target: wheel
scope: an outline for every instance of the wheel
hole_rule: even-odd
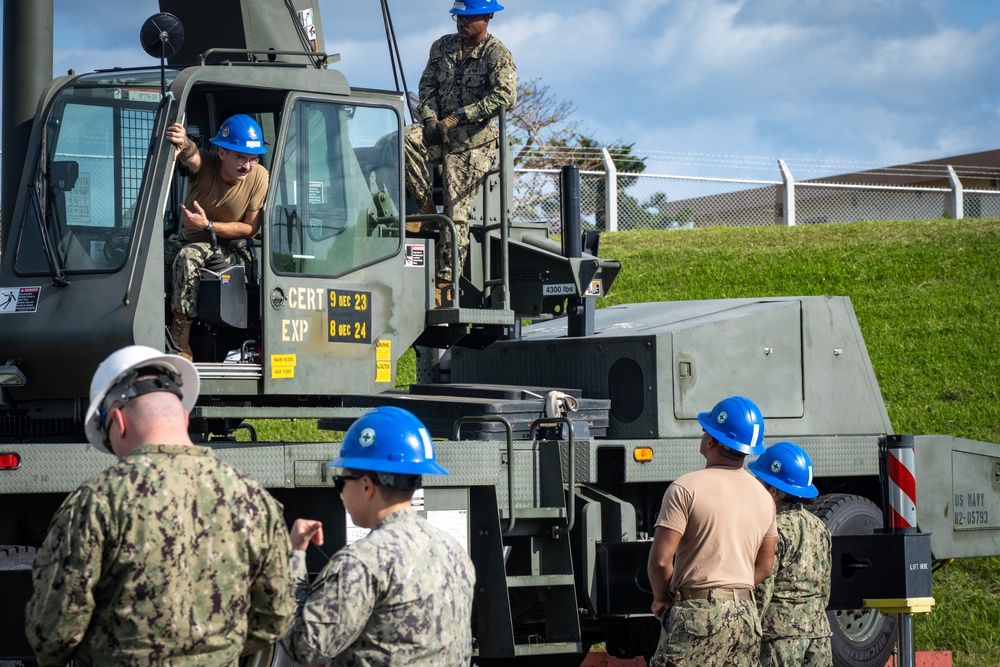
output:
[[[24,546],[0,546],[0,571],[13,571],[30,570],[36,557],[36,548]],[[22,611],[18,619],[12,619],[12,623],[17,626],[19,637],[15,650],[19,653],[27,645],[22,628],[24,624]],[[26,667],[37,664],[35,661],[9,660],[0,656],[0,667]],[[25,600],[18,603],[11,603],[19,606],[23,610]],[[20,646],[23,641],[24,647]]]
[[[834,667],[885,667],[896,642],[896,616],[885,616],[873,608],[843,611],[827,611],[833,634],[831,640]],[[882,512],[872,501],[860,496],[845,494],[831,494],[818,497],[808,508],[826,524],[832,535],[862,535],[871,534],[882,527]]]
[[[34,547],[20,546],[0,546],[0,571],[30,570],[35,559],[37,551]]]
[[[297,665],[279,644],[275,644],[257,653],[241,657],[239,661],[239,667],[296,667]]]

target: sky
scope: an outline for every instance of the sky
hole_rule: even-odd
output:
[[[1000,67],[1000,1],[981,0],[500,0],[505,6],[488,27],[512,51],[521,80],[537,79],[556,98],[572,102],[581,131],[604,143],[634,143],[634,153],[647,158],[647,173],[682,173],[689,169],[726,177],[727,170],[758,165],[761,178],[777,178],[776,159],[783,158],[794,168],[832,174],[1000,148],[1000,88],[994,82]],[[55,0],[54,73],[156,62],[140,50],[138,35],[143,20],[160,10],[156,0]],[[375,0],[319,0],[326,50],[342,57],[337,66],[354,86],[394,89],[379,3]],[[415,89],[432,40],[455,29],[449,15],[451,0],[388,0],[408,85]]]

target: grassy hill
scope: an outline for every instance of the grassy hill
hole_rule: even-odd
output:
[[[802,295],[845,295],[851,298],[896,433],[947,434],[1000,443],[1000,360],[996,348],[1000,340],[1000,220],[926,221],[810,225],[791,228],[715,229],[605,234],[600,254],[622,260],[623,269],[604,305],[642,301]],[[917,650],[953,650],[955,667],[995,666],[1000,649],[1000,557],[961,561],[934,573],[934,590],[937,606],[932,614],[915,619]]]

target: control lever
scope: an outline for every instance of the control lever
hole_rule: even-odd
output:
[[[209,242],[212,253],[206,261],[204,268],[216,274],[221,274],[230,268],[230,264],[225,260],[220,251],[216,234],[213,223],[209,221],[206,230],[209,238]]]

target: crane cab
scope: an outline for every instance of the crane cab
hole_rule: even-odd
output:
[[[16,290],[22,312],[7,320],[0,347],[19,350],[25,374],[50,377],[43,370],[80,368],[81,351],[97,361],[108,350],[131,342],[164,347],[164,304],[169,298],[170,238],[178,232],[187,179],[175,164],[174,147],[162,137],[168,124],[182,121],[196,142],[205,142],[232,113],[248,113],[262,126],[268,151],[260,165],[271,173],[259,244],[248,263],[246,330],[203,322],[195,330],[197,360],[223,393],[366,393],[392,386],[396,360],[424,328],[426,263],[406,261],[400,220],[402,95],[352,90],[337,71],[277,63],[226,67],[206,66],[167,71],[168,90],[160,95],[160,70],[119,70],[54,81],[32,141],[33,159],[24,167],[28,196],[20,199],[1,281],[6,291]],[[66,396],[86,396],[92,364],[85,364],[80,373],[66,372],[61,390]],[[225,363],[249,341],[258,352],[248,363]],[[339,372],[330,373],[326,361],[334,359]]]

